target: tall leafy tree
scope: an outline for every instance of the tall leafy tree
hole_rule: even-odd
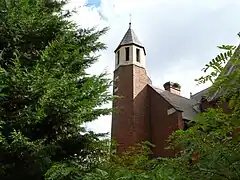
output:
[[[103,157],[107,151],[104,147],[108,145],[99,139],[101,135],[86,131],[83,127],[83,123],[92,121],[100,116],[109,114],[112,110],[100,107],[112,99],[108,91],[110,82],[104,74],[92,76],[86,73],[86,69],[92,65],[98,58],[95,53],[106,48],[104,44],[99,41],[99,37],[108,30],[84,29],[80,27],[67,19],[72,14],[62,10],[66,2],[49,0],[0,0],[0,64],[1,68],[0,75],[0,177],[5,180],[20,179],[75,179],[79,178],[103,161]]]

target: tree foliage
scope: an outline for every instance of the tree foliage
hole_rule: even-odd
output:
[[[92,121],[100,116],[109,114],[112,110],[100,107],[113,98],[108,92],[110,82],[104,74],[91,76],[86,73],[86,69],[99,59],[94,54],[98,51],[106,48],[104,44],[99,41],[99,37],[103,35],[107,29],[99,30],[93,29],[82,29],[66,18],[71,14],[62,12],[63,5],[67,2],[48,0],[0,0],[0,63],[1,69],[0,78],[0,175],[2,180],[23,179],[72,179],[81,178],[84,174],[100,163],[107,152],[107,144],[99,139],[103,135],[85,131],[82,124]]]

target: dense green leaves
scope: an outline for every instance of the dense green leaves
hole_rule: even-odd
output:
[[[108,91],[110,80],[106,78],[105,74],[91,76],[86,73],[86,68],[90,67],[99,57],[93,56],[97,51],[105,49],[105,45],[99,41],[99,37],[105,33],[107,29],[99,31],[95,29],[81,29],[67,19],[61,9],[65,2],[38,0],[0,0],[0,9],[1,28],[0,37],[0,49],[1,55],[0,64],[1,68],[0,77],[0,120],[1,124],[0,133],[0,173],[1,179],[45,179],[69,179],[82,176],[100,163],[107,152],[107,143],[101,140],[101,136],[85,130],[82,125],[87,122],[95,120],[100,116],[109,114],[112,109],[101,108],[103,104],[109,102],[112,98]]]

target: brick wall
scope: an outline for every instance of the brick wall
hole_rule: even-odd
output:
[[[134,122],[135,126],[136,140],[137,142],[148,141],[150,140],[149,123],[150,119],[149,118],[149,99],[147,89],[147,84],[150,83],[145,69],[137,66],[133,66],[133,70],[134,92],[133,102],[134,110]]]
[[[156,157],[160,157],[158,156],[165,157],[172,156],[176,153],[172,150],[168,150],[164,148],[168,146],[168,145],[167,141],[172,132],[178,129],[179,129],[179,122],[181,125],[181,112],[177,111],[169,115],[167,113],[168,109],[173,108],[168,102],[157,93],[149,86],[148,85],[148,89],[150,97],[150,106],[151,132],[151,141],[156,147],[153,148],[153,152]]]
[[[149,119],[147,107],[148,105],[147,91],[146,86],[149,81],[149,79],[144,68],[134,65],[129,65],[125,66],[120,66],[114,73],[114,79],[118,77],[116,82],[114,82],[114,86],[118,88],[114,94],[122,97],[113,102],[113,108],[116,108],[116,112],[112,116],[112,137],[118,144],[117,148],[117,152],[122,152],[126,150],[129,146],[133,146],[136,143],[144,141],[149,140]]]
[[[118,77],[114,85],[117,89],[114,94],[121,97],[113,102],[113,108],[116,108],[116,112],[112,116],[112,138],[117,141],[117,152],[120,153],[126,150],[130,146],[134,146],[136,143],[144,141],[149,141],[156,146],[153,150],[154,156],[161,156],[165,157],[174,155],[174,151],[164,149],[167,145],[167,141],[172,132],[182,127],[182,121],[181,112],[177,111],[170,115],[166,114],[168,110],[173,107],[167,102],[156,92],[149,86],[146,84],[151,83],[149,78],[144,68],[133,65],[128,65],[126,66],[120,66],[114,73],[114,79]]]
[[[133,117],[133,79],[128,77],[132,77],[133,71],[133,69],[129,66],[120,66],[114,73],[114,79],[118,78],[116,82],[114,82],[114,86],[118,88],[118,89],[114,94],[118,96],[122,96],[118,99],[113,101],[113,109],[114,107],[116,112],[112,114],[112,139],[114,139],[118,145],[117,148],[117,152],[121,152],[125,150],[128,146],[132,145],[135,141],[134,127],[132,119]]]

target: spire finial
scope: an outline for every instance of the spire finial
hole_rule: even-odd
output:
[[[129,17],[129,28],[131,28],[131,24],[132,14],[130,12]]]

